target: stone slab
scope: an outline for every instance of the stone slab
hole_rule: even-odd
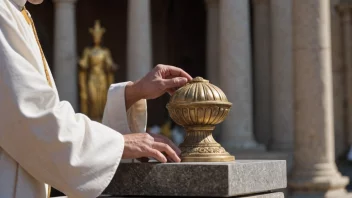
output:
[[[284,193],[280,192],[276,192],[278,193],[261,194],[261,195],[248,196],[242,197],[245,198],[284,198]]]
[[[234,162],[214,163],[205,163],[201,162],[197,163],[121,163],[112,181],[103,194],[118,196],[188,196],[225,197],[256,194],[286,188],[287,184],[286,173],[286,162],[283,160],[238,160]]]
[[[237,160],[249,160],[253,159],[260,160],[284,160],[286,161],[287,169],[288,174],[292,168],[293,162],[293,153],[291,152],[285,152],[265,151],[257,151],[247,150],[249,149],[246,150],[233,152],[230,154],[234,155]]]
[[[260,194],[251,196],[236,196],[236,198],[284,198],[284,193],[280,192],[275,192],[277,193]],[[106,196],[102,196],[98,198],[125,198],[123,197],[116,197]],[[144,198],[142,197],[127,197],[130,198]],[[206,197],[209,198],[216,198],[214,197]],[[66,197],[60,197],[63,198],[68,198]],[[148,198],[150,198],[149,196]],[[173,198],[175,198],[174,196]]]

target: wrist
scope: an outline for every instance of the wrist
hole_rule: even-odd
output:
[[[125,90],[125,98],[126,110],[127,110],[135,103],[139,100],[142,99],[142,93],[140,89],[139,91],[139,87],[138,82],[130,82],[126,85]]]

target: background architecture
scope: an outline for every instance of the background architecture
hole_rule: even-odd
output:
[[[345,157],[352,141],[352,1],[340,0],[142,0],[85,0],[46,0],[41,6],[28,6],[35,21],[42,44],[52,70],[62,99],[70,101],[78,111],[78,102],[77,63],[84,47],[91,44],[91,37],[87,29],[93,26],[94,20],[99,19],[107,30],[103,45],[110,49],[114,60],[119,66],[116,76],[116,81],[136,80],[144,75],[155,65],[161,63],[179,66],[194,76],[203,76],[222,89],[234,105],[227,119],[217,130],[217,138],[226,149],[244,158],[283,158],[289,160],[289,169],[292,173],[289,187],[298,192],[306,187],[300,184],[310,181],[318,173],[323,173],[321,183],[311,185],[313,189],[325,182],[336,184],[335,189],[344,188],[349,181],[337,171],[335,161]],[[165,106],[169,97],[166,95],[156,100],[148,101],[149,125],[160,125],[167,121],[168,115]]]

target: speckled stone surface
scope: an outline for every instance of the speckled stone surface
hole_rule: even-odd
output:
[[[236,196],[236,198],[284,198],[284,194],[280,192],[275,192],[277,193],[260,194],[251,196]],[[125,197],[120,197],[112,196],[114,197],[108,196],[102,196],[98,198],[123,198]],[[127,197],[130,198],[144,198],[142,197]],[[208,198],[218,198],[216,197],[205,197]],[[61,197],[64,198],[68,198],[66,197]],[[175,198],[177,197],[172,197]],[[200,198],[202,197],[197,197]]]
[[[250,196],[236,196],[236,198],[284,198],[284,194],[280,192],[278,192],[274,193],[262,194]],[[125,197],[109,196],[101,196],[98,198],[123,198]],[[57,198],[69,198],[65,196],[61,196],[63,197],[54,197]],[[127,198],[144,198],[142,197],[130,197],[130,196]],[[209,198],[216,198],[214,197],[206,197]],[[174,196],[173,198],[175,198]]]
[[[280,192],[276,192],[278,193],[261,194],[261,195],[248,196],[242,197],[245,198],[284,198],[284,193]]]
[[[274,190],[286,188],[287,181],[286,178],[286,162],[282,160],[239,160],[235,162],[225,163],[169,163],[165,164],[155,163],[121,163],[112,181],[103,194],[118,196],[204,196],[223,197],[245,195],[267,192]]]

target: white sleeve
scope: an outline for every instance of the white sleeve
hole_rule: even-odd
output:
[[[128,82],[112,84],[109,89],[108,93],[107,102],[105,108],[103,119],[103,124],[110,127],[115,130],[119,131],[124,134],[129,133],[133,133],[144,132],[146,131],[147,117],[147,109],[146,100],[144,99],[138,101],[130,107],[126,114],[125,97],[125,87]]]
[[[60,102],[55,90],[48,85],[45,76],[41,75],[31,62],[34,56],[24,38],[20,33],[13,18],[6,8],[0,8],[0,107],[2,114],[0,121],[0,146],[29,173],[39,181],[47,183],[71,197],[80,198],[93,198],[98,197],[110,182],[118,166],[123,152],[124,142],[122,135],[108,127],[93,121],[81,114],[76,114],[68,102]]]

